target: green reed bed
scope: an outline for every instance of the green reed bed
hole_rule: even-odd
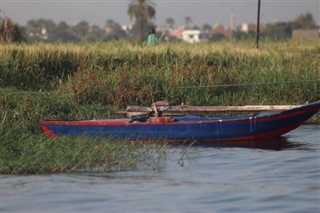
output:
[[[43,119],[99,119],[115,117],[117,108],[98,104],[84,105],[74,105],[70,95],[57,92],[53,93],[45,92],[37,92],[33,93],[6,88],[1,90],[0,101],[0,174],[33,174],[79,172],[104,172],[133,169],[138,165],[142,165],[152,169],[157,167],[165,155],[166,144],[153,144],[129,143],[122,141],[110,141],[106,139],[86,137],[71,138],[61,137],[54,139],[50,139],[42,133],[39,121]]]
[[[122,110],[128,105],[148,105],[157,100],[168,100],[171,104],[210,105],[278,104],[295,104],[320,100],[320,59],[320,46],[318,42],[288,42],[276,43],[268,42],[261,44],[261,49],[255,49],[252,43],[228,41],[219,43],[191,45],[182,43],[172,44],[161,44],[151,47],[125,42],[70,44],[40,44],[3,45],[0,50],[0,112],[1,174],[65,172],[88,168],[94,165],[108,169],[118,167],[115,165],[127,165],[119,167],[131,168],[136,162],[146,158],[139,145],[131,145],[124,143],[112,143],[102,139],[80,138],[75,139],[61,138],[54,140],[48,139],[42,135],[39,121],[43,119],[97,119],[121,117],[116,111]],[[122,150],[124,155],[115,150]],[[153,148],[161,153],[161,149]],[[320,116],[316,116],[317,122]]]
[[[13,126],[18,125],[21,130],[27,133],[33,133],[37,134],[41,133],[41,130],[39,121],[46,119],[61,119],[72,120],[95,119],[114,118],[117,114],[118,108],[111,106],[98,104],[84,105],[80,105],[74,104],[72,97],[68,94],[57,92],[30,92],[16,91],[12,89],[7,90],[5,95],[0,95],[0,125],[7,126]],[[0,93],[1,94],[1,88]]]
[[[143,104],[152,102],[152,100],[167,99],[173,103],[186,102],[190,104],[253,104],[292,103],[319,100],[319,81],[310,82],[309,80],[319,80],[319,63],[320,48],[318,42],[302,42],[266,43],[258,50],[248,43],[237,43],[232,41],[215,44],[201,44],[197,45],[181,44],[163,44],[151,47],[123,42],[105,43],[63,44],[8,45],[0,50],[0,65],[1,73],[0,80],[3,85],[25,90],[59,90],[72,95],[74,102],[81,104],[97,103],[124,107],[129,104]],[[260,85],[245,85],[259,82]],[[300,81],[294,84],[289,81]]]
[[[20,131],[18,125],[10,128],[1,128],[0,133],[0,144],[1,148],[0,153],[0,174],[37,174],[58,173],[81,172],[106,172],[133,169],[137,168],[137,165],[142,165],[146,168],[155,169],[165,157],[165,144],[152,144],[130,143],[122,141],[112,142],[105,139],[84,137],[72,138],[66,138],[62,137],[55,139],[50,139],[43,135],[34,135]]]

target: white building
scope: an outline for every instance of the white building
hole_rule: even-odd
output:
[[[182,40],[186,41],[190,43],[196,43],[200,42],[200,37],[201,31],[199,30],[184,30],[182,33]]]

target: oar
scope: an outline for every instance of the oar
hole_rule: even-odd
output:
[[[236,106],[190,106],[184,105],[186,106],[171,106],[167,109],[162,111],[164,112],[177,113],[182,113],[180,112],[187,113],[219,113],[238,112],[270,112],[281,111],[291,109],[299,106],[297,105],[256,105]]]
[[[153,107],[137,106],[127,106],[126,111],[122,111],[118,113],[123,113],[128,115],[129,118],[137,116],[139,117],[144,116],[144,117],[149,116],[168,116],[188,114],[200,114],[221,113],[232,113],[239,112],[237,113],[244,112],[250,113],[265,112],[272,112],[288,110],[302,105],[257,105],[235,106],[191,106],[185,105],[175,106],[171,106],[164,104],[158,107],[157,103],[153,103]]]

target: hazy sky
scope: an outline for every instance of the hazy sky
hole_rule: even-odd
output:
[[[0,0],[0,6],[2,11],[15,22],[21,25],[25,25],[29,20],[41,18],[50,19],[57,23],[64,21],[70,25],[74,25],[83,20],[103,26],[108,19],[112,19],[121,24],[129,24],[131,23],[127,14],[129,0]],[[235,17],[235,24],[238,25],[244,22],[256,22],[258,0],[168,0],[154,0],[156,11],[156,19],[153,21],[158,25],[163,25],[168,17],[172,17],[177,25],[183,24],[186,16],[192,17],[193,23],[201,27],[206,23],[212,25],[219,22],[229,27],[230,14],[233,12]],[[318,25],[320,24],[320,0],[261,0],[261,23],[293,20],[302,13],[311,12]]]

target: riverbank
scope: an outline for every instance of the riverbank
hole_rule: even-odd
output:
[[[220,43],[192,45],[186,44],[162,44],[152,47],[122,42],[110,43],[62,44],[4,45],[0,52],[0,122],[1,128],[0,141],[2,147],[0,155],[2,174],[69,172],[95,165],[102,166],[107,170],[119,164],[121,168],[131,168],[137,160],[143,159],[144,153],[141,154],[141,146],[148,151],[144,145],[130,145],[123,143],[108,145],[108,141],[95,139],[81,138],[74,140],[63,138],[52,141],[42,136],[39,121],[45,119],[98,119],[119,117],[117,111],[122,110],[128,105],[147,105],[158,100],[167,100],[172,104],[207,105],[242,105],[265,104],[298,104],[320,100],[319,92],[320,88],[320,62],[316,59],[320,54],[320,45],[316,42],[302,42],[264,43],[258,51],[251,43],[224,42]],[[119,154],[116,150],[129,150],[126,155]],[[320,116],[316,115],[312,122],[320,122]],[[115,156],[111,160],[104,156]],[[154,150],[162,151],[159,147]],[[130,153],[134,153],[130,158]]]

